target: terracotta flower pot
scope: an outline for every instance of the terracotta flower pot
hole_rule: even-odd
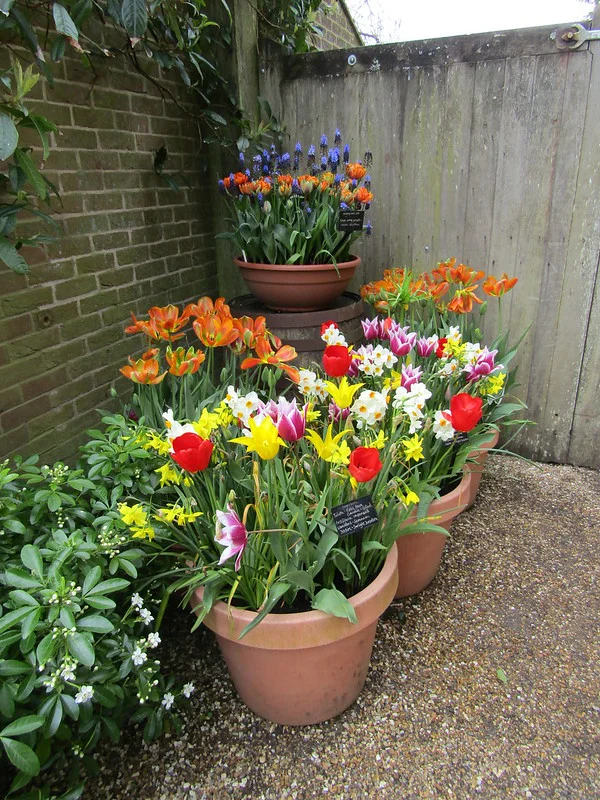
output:
[[[426,588],[434,578],[438,570],[447,537],[441,533],[425,531],[402,535],[395,541],[398,553],[398,584],[395,597],[399,598],[414,595]],[[473,476],[470,472],[465,474],[457,487],[446,495],[432,501],[427,514],[427,522],[443,527],[448,531],[454,518],[466,508]],[[402,528],[417,522],[417,512],[415,508],[402,524]]]
[[[497,445],[499,438],[499,431],[495,431],[488,442],[485,443],[469,454],[469,461],[466,462],[463,470],[465,474],[470,473],[472,477],[471,480],[467,504],[467,508],[471,507],[475,501],[481,479],[485,466],[489,451]]]
[[[270,614],[242,639],[238,638],[244,627],[257,615],[253,612],[241,610],[217,602],[203,623],[213,630],[239,696],[252,711],[273,722],[289,725],[309,725],[333,718],[350,706],[358,696],[366,679],[378,618],[393,600],[397,577],[397,551],[392,548],[379,575],[371,584],[350,599],[358,619],[357,624],[319,611],[284,614]],[[201,602],[202,592],[201,588],[195,592],[194,604]]]
[[[342,294],[361,262],[360,258],[354,256],[351,261],[334,264],[312,264],[308,265],[288,264],[283,265],[257,264],[235,258],[234,263],[238,266],[245,281],[254,295],[270,309],[278,311],[315,311],[329,308],[338,296]]]

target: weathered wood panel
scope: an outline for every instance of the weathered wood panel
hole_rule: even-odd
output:
[[[600,453],[594,450],[592,433],[600,433],[600,416],[597,401],[600,366],[600,289],[597,284],[600,227],[600,42],[588,42],[575,52],[558,51],[550,37],[551,27],[289,57],[268,68],[262,94],[275,97],[291,135],[318,142],[319,133],[339,126],[357,158],[368,145],[374,155],[372,174],[376,200],[372,207],[373,237],[356,250],[365,263],[358,280],[373,279],[389,266],[409,266],[418,271],[431,269],[438,261],[454,255],[466,263],[498,275],[503,272],[519,276],[518,288],[503,300],[502,316],[515,338],[529,326],[519,357],[520,396],[528,403],[535,425],[517,442],[521,452],[541,460],[568,461],[600,467]],[[493,302],[484,321],[486,338],[493,338],[499,322]]]

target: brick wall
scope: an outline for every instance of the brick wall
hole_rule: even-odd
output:
[[[315,40],[315,44],[318,50],[342,49],[362,45],[363,43],[353,22],[345,3],[335,0],[331,0],[329,4],[330,8],[327,13],[321,10],[317,16],[317,23],[322,27],[324,32],[322,36]]]
[[[37,256],[29,276],[20,276],[0,267],[0,459],[11,454],[40,452],[46,459],[73,459],[84,430],[98,423],[97,407],[120,407],[109,396],[113,384],[125,398],[132,385],[117,372],[129,355],[142,353],[142,338],[123,334],[131,310],[142,317],[150,305],[184,304],[216,289],[213,225],[207,182],[207,164],[194,121],[124,61],[115,60],[97,65],[95,75],[70,58],[54,67],[56,78],[54,90],[40,81],[30,107],[57,123],[60,129],[44,171],[63,197],[57,217],[64,231],[62,238]],[[169,153],[165,171],[184,173],[192,188],[177,192],[166,186],[153,171],[153,153],[164,145]],[[160,79],[184,105],[190,99],[181,84]],[[150,64],[149,73],[158,78],[158,68]]]

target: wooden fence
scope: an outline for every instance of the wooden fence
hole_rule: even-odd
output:
[[[287,126],[292,141],[317,142],[323,131],[331,136],[338,126],[358,159],[368,146],[375,158],[371,172],[376,199],[372,208],[373,236],[361,247],[364,265],[356,285],[376,277],[388,266],[409,266],[420,272],[451,256],[500,276],[501,271],[520,278],[516,289],[505,298],[504,318],[514,338],[530,326],[519,353],[519,392],[537,426],[529,428],[518,443],[520,452],[540,460],[600,467],[598,385],[600,362],[600,317],[597,278],[600,256],[600,41],[589,41],[572,51],[559,50],[550,35],[553,27],[315,53],[266,61],[261,66],[262,92]],[[486,323],[490,336],[497,324],[492,312]]]

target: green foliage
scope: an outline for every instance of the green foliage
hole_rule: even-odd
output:
[[[68,797],[73,800],[81,794],[79,773],[94,767],[90,754],[101,736],[117,741],[123,724],[132,720],[142,724],[146,741],[173,727],[177,728],[176,701],[181,694],[162,673],[156,655],[161,636],[150,627],[157,613],[144,603],[154,603],[146,587],[169,559],[158,561],[151,541],[133,538],[119,511],[120,499],[150,495],[156,485],[153,458],[137,445],[127,422],[121,417],[106,417],[106,431],[92,432],[81,469],[70,469],[61,463],[39,466],[37,456],[0,464],[0,719],[0,773],[13,776],[12,792],[20,791],[34,777],[61,758],[70,762],[72,773]]]
[[[314,39],[322,34],[322,30],[316,22],[316,16],[319,9],[328,10],[328,4],[322,0],[293,0],[293,2],[283,2],[279,0],[258,0],[257,7],[259,14],[259,28],[262,36],[273,41],[282,46],[290,53],[307,52],[314,49]]]
[[[33,157],[32,148],[19,145],[20,135],[24,129],[34,129],[38,134],[42,146],[43,160],[49,155],[49,134],[57,130],[56,126],[45,117],[30,112],[24,101],[26,97],[36,85],[40,77],[32,65],[23,70],[19,61],[14,60],[12,69],[0,73],[0,191],[5,198],[13,198],[10,202],[0,202],[0,260],[17,273],[27,273],[28,264],[21,251],[23,245],[38,246],[44,242],[51,241],[53,237],[40,233],[27,238],[19,236],[17,229],[18,217],[25,212],[35,215],[58,230],[58,225],[49,215],[39,209],[39,202],[49,205],[51,192],[57,195],[55,187],[44,177]]]

